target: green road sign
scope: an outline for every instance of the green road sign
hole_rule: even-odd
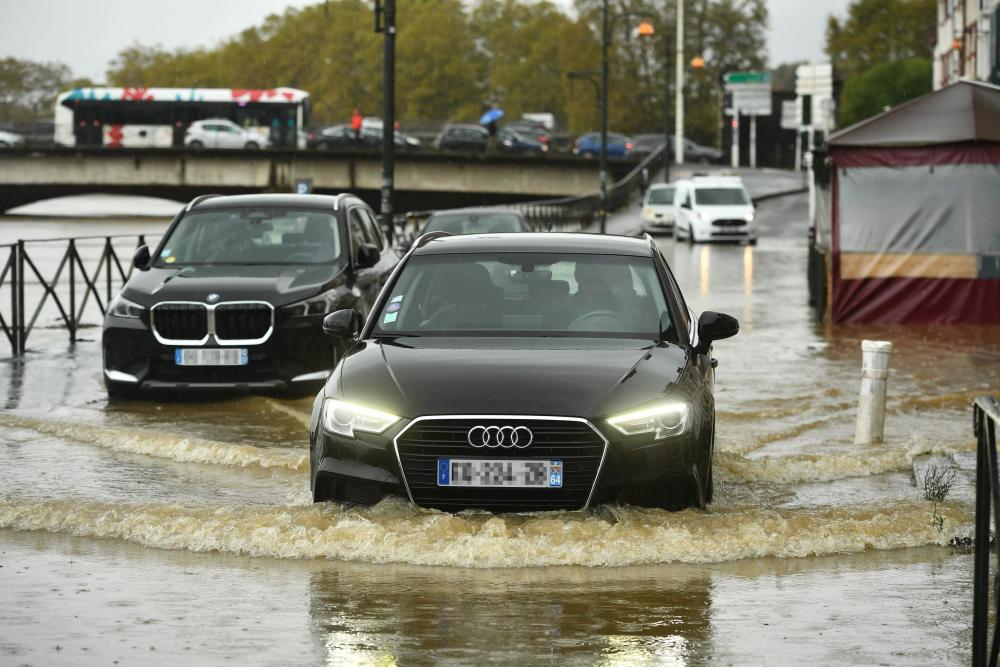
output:
[[[746,72],[729,72],[724,75],[724,82],[732,84],[739,84],[756,83],[763,84],[770,83],[770,73],[761,71],[748,71]]]

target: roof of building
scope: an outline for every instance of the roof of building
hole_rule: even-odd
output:
[[[834,133],[827,142],[832,147],[922,146],[974,141],[1000,142],[1000,87],[980,82],[961,81],[900,105]]]

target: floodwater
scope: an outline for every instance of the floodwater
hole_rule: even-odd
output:
[[[708,511],[677,512],[602,505],[591,512],[495,516],[483,512],[452,515],[415,508],[395,497],[369,509],[310,504],[305,422],[311,401],[252,396],[210,402],[107,404],[100,379],[99,329],[85,329],[72,349],[63,330],[41,327],[32,333],[25,359],[0,363],[0,656],[0,664],[305,664],[774,664],[967,664],[971,633],[972,555],[951,540],[969,535],[973,514],[965,487],[938,508],[944,525],[933,525],[933,508],[910,478],[915,456],[972,452],[970,405],[974,396],[1000,390],[1000,332],[995,328],[822,327],[808,309],[805,279],[806,198],[794,195],[761,204],[762,238],[757,247],[693,246],[660,240],[692,308],[728,311],[743,323],[739,337],[718,343],[716,501]],[[894,341],[885,445],[856,446],[852,442],[862,338]],[[87,224],[89,234],[121,229],[154,233],[163,220]],[[0,218],[3,238],[59,223]]]

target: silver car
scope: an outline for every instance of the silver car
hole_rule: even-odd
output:
[[[196,150],[208,148],[256,150],[269,146],[270,142],[268,138],[254,131],[245,129],[228,119],[222,118],[213,118],[193,122],[187,130],[185,137],[185,145],[190,148]]]

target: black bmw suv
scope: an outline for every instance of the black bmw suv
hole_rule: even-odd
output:
[[[175,218],[152,254],[144,245],[136,252],[133,274],[108,309],[103,332],[104,379],[110,398],[132,397],[155,390],[213,389],[316,391],[336,364],[337,346],[322,333],[322,317],[336,310],[349,309],[366,318],[399,257],[385,240],[370,208],[352,195],[270,195],[205,196],[195,199]]]
[[[311,422],[311,484],[315,501],[377,502],[385,493],[404,493],[417,505],[448,510],[479,508],[495,511],[577,510],[609,500],[674,509],[711,501],[715,410],[712,341],[736,335],[739,323],[730,316],[705,311],[695,322],[663,257],[651,240],[576,234],[539,233],[453,236],[437,231],[420,238],[399,265],[364,324],[354,311],[338,311],[324,319],[324,330],[345,342],[348,350],[315,402]]]

